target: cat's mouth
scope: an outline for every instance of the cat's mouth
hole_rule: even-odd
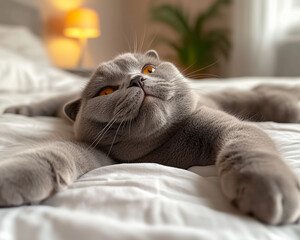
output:
[[[150,103],[160,98],[157,98],[159,97],[152,95],[154,94],[148,94],[144,92],[144,98],[142,104],[142,105],[145,104]]]
[[[145,95],[144,99],[142,103],[142,104],[150,102],[152,102],[153,99],[157,99],[157,97],[152,95]]]
[[[144,94],[144,98],[142,104],[145,102],[148,102],[152,100],[153,99],[159,99],[158,97],[153,94],[148,92],[148,91],[143,88],[142,89],[142,90]]]

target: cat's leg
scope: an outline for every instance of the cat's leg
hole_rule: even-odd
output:
[[[222,189],[225,195],[239,207],[244,213],[251,213],[257,218],[266,223],[273,224],[285,224],[295,222],[300,216],[300,187],[298,178],[284,162],[281,158],[279,153],[274,143],[267,134],[253,124],[242,121],[224,112],[206,107],[200,107],[184,124],[162,147],[139,159],[134,162],[155,162],[170,166],[182,168],[188,168],[196,165],[201,166],[215,163],[217,167]]]
[[[212,93],[205,96],[214,101],[218,107],[220,109],[234,115],[240,119],[252,121],[272,121],[284,123],[296,123],[300,122],[300,110],[297,97],[289,91],[284,91],[279,88],[275,88],[267,86],[261,87],[259,86],[251,90],[242,90],[230,89]]]
[[[253,88],[253,90],[263,92],[274,91],[278,91],[282,93],[286,93],[292,96],[298,100],[300,100],[300,85],[293,86],[289,86],[277,84],[261,84]]]
[[[25,152],[12,156],[8,159],[1,159],[0,164],[0,206],[16,206],[26,204],[36,203],[44,199],[65,188],[81,175],[91,170],[104,165],[112,164],[112,161],[99,151],[89,151],[85,143],[65,142],[54,142],[42,144]]]
[[[73,94],[66,95],[62,96],[59,96],[44,100],[36,103],[20,105],[8,107],[9,108],[5,109],[4,113],[10,113],[23,115],[28,116],[63,116],[62,111],[64,104],[78,97],[79,96],[78,92]]]
[[[228,198],[236,204],[241,211],[252,214],[263,222],[271,224],[283,224],[296,222],[300,215],[300,190],[299,179],[283,161],[274,143],[266,133],[249,123],[243,122],[225,113],[219,111],[206,108],[202,108],[198,115],[198,129],[210,129],[208,134],[202,140],[211,147],[202,149],[206,152],[202,159],[208,159],[213,156],[216,157],[216,164],[223,192]],[[195,119],[192,126],[195,126]]]

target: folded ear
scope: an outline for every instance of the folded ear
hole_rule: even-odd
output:
[[[63,108],[64,113],[67,118],[73,122],[75,121],[77,114],[80,108],[81,103],[81,99],[76,99],[78,100],[74,100],[65,104]]]
[[[156,51],[152,49],[152,50],[147,51],[145,54],[147,56],[153,57],[154,58],[159,59],[158,53]]]

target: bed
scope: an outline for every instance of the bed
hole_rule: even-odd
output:
[[[19,239],[23,240],[48,239],[129,239],[181,239],[281,239],[300,239],[300,224],[281,226],[269,226],[241,213],[227,201],[221,191],[215,166],[200,167],[196,166],[185,170],[149,163],[143,164],[119,164],[96,169],[82,176],[67,189],[59,193],[37,205],[0,209],[0,240]],[[8,31],[13,39],[18,34],[32,39],[27,41],[39,41],[23,27],[9,28],[13,33],[4,25],[0,26],[0,113],[9,106],[37,101],[67,92],[74,92],[83,88],[88,79],[67,73],[53,67],[43,50],[40,43],[35,42],[34,49],[30,43],[23,52],[9,40]],[[48,117],[28,117],[10,114],[0,114],[0,161],[15,153],[30,148],[30,144],[54,138],[73,138],[72,126],[63,119]],[[280,124],[272,122],[255,123],[274,139],[284,159],[300,178],[300,124]],[[222,80],[213,79],[202,81],[191,81],[191,86],[201,94],[210,91],[231,87],[246,89],[263,82],[274,82],[291,85],[300,84],[300,78],[238,78]],[[7,39],[6,44],[1,35],[4,30]]]

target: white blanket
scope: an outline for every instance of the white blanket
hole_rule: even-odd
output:
[[[154,239],[171,240],[194,239],[227,239],[231,240],[240,239],[272,239],[285,240],[300,239],[300,224],[284,226],[267,226],[252,218],[242,214],[228,202],[222,194],[214,166],[202,167],[193,167],[188,171],[149,163],[147,164],[120,164],[96,169],[84,175],[64,191],[56,194],[51,198],[39,205],[0,209],[0,240],[7,240],[18,239],[22,240],[83,239],[120,239],[127,240]],[[84,85],[86,80],[58,71],[50,66],[40,65],[17,55],[0,47],[0,113],[9,105],[33,102],[58,94],[80,90]],[[29,147],[28,142],[39,142],[44,139],[72,136],[72,126],[60,119],[45,117],[35,117],[31,118],[17,115],[7,114],[0,116],[0,161],[10,155]],[[300,124],[279,124],[269,122],[256,124],[269,134],[276,142],[285,160],[296,172],[300,177]],[[300,79],[234,79],[230,80],[192,82],[192,86],[200,92],[205,92],[220,89],[225,87],[248,88],[258,83],[274,81],[286,84],[300,84]]]
[[[96,169],[84,175],[68,188],[37,206],[25,206],[14,208],[0,209],[0,240],[20,239],[24,240],[47,239],[131,239],[223,239],[300,239],[300,224],[284,226],[268,226],[263,224],[251,217],[243,215],[229,203],[222,194],[214,166],[202,167],[193,167],[188,171],[149,163],[147,164],[122,164]],[[62,120],[48,117],[39,117],[29,118],[24,116],[5,114],[0,117],[0,158],[27,147],[25,143],[29,139],[33,141],[38,141],[56,136],[72,136],[72,127]],[[285,160],[296,172],[300,177],[300,124],[279,124],[268,122],[256,124],[269,134],[276,142]],[[61,92],[52,90],[49,92],[39,92],[28,94],[20,93],[0,95],[0,110],[16,102],[30,102]],[[203,92],[218,88],[235,86],[245,88],[251,87],[259,81],[252,79],[236,79],[227,82],[217,81],[195,82],[192,86]],[[289,83],[300,83],[291,79]]]

